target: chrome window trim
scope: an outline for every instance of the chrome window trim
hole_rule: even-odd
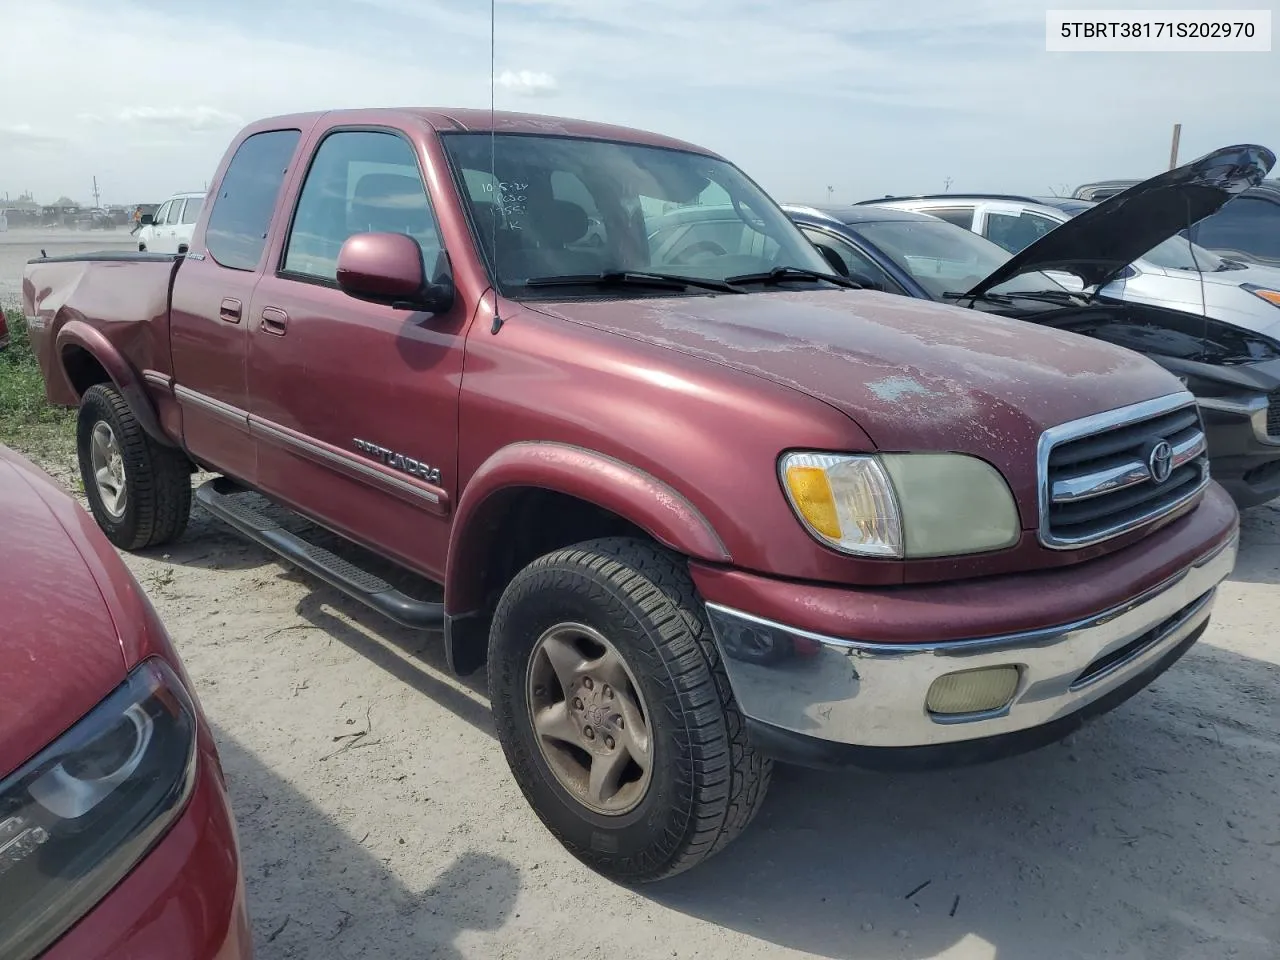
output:
[[[1175,501],[1150,511],[1130,520],[1087,536],[1065,539],[1051,535],[1049,515],[1053,496],[1049,481],[1049,458],[1053,449],[1060,444],[1094,435],[1166,414],[1185,407],[1196,409],[1196,399],[1191,392],[1184,390],[1174,393],[1107,411],[1051,427],[1042,432],[1037,447],[1038,539],[1043,546],[1056,550],[1071,550],[1103,542],[1151,523],[1182,509],[1202,493],[1209,483],[1210,475],[1207,461],[1202,467],[1200,480],[1189,493]]]

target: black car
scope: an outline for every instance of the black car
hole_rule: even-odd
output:
[[[943,301],[1083,334],[1141,352],[1178,376],[1197,397],[1207,430],[1213,475],[1244,508],[1280,496],[1280,341],[1192,313],[1105,298],[1092,293],[1152,247],[1214,212],[1265,175],[1276,159],[1262,146],[1228,147],[1128,189],[1074,217],[1015,256],[972,232],[927,215],[872,206],[812,207],[784,204],[788,213],[837,271],[867,286],[902,295]],[[1086,292],[1069,292],[1044,271],[1062,271],[1080,277]],[[1117,464],[1118,484],[1131,465]]]

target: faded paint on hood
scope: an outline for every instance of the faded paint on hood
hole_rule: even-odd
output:
[[[126,677],[125,659],[117,630],[96,581],[74,541],[35,488],[44,480],[0,448],[0,757],[0,778],[8,774],[70,727]]]
[[[1182,390],[1178,380],[1141,355],[1091,339],[954,306],[864,290],[840,290],[524,304],[541,312],[716,362],[796,389],[824,401],[850,416],[881,450],[968,452],[985,458],[1003,470],[1020,499],[1033,490],[1035,443],[1048,426]]]

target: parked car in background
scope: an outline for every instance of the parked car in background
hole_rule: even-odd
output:
[[[883,289],[916,297],[960,303],[990,312],[1082,333],[1140,351],[1180,377],[1195,394],[1205,418],[1213,473],[1242,507],[1256,505],[1280,495],[1280,330],[1255,332],[1183,311],[1114,296],[1110,274],[1123,274],[1134,251],[1177,227],[1176,205],[1183,204],[1191,191],[1202,191],[1200,213],[1213,206],[1206,195],[1219,194],[1215,202],[1226,202],[1230,191],[1214,189],[1210,157],[1165,175],[1161,204],[1137,203],[1126,211],[1106,200],[1012,257],[1004,249],[970,231],[925,214],[877,204],[822,208],[789,205],[784,208],[835,267],[859,279],[868,277]],[[1082,294],[1064,289],[1045,270],[1074,272],[1093,292]],[[1269,168],[1273,160],[1267,153],[1257,168]]]
[[[1195,225],[1193,235],[1196,242],[1215,251],[1221,256],[1238,259],[1280,269],[1280,181],[1274,180],[1266,181],[1243,194],[1216,214]]]
[[[1185,229],[1174,232],[1120,270],[1098,293],[1110,298],[1165,307],[1208,316],[1280,340],[1280,269],[1223,257],[1185,238]],[[926,197],[864,201],[865,205],[885,206],[930,214],[984,236],[1011,253],[1017,253],[1097,204],[1070,198],[1036,198],[1011,195],[938,195]],[[1227,211],[1242,199],[1236,196],[1221,208]],[[1063,283],[1081,290],[1080,280]]]
[[[1269,179],[1248,190],[1218,212],[1195,225],[1190,238],[1222,256],[1280,268],[1280,180]],[[1138,180],[1115,180],[1083,185],[1073,193],[1073,197],[1088,200],[1102,200],[1135,184]]]
[[[24,270],[23,302],[51,401],[80,407],[82,476],[98,524],[124,550],[162,544],[185,524],[195,464],[221,474],[194,493],[202,507],[245,535],[400,623],[443,631],[447,663],[464,675],[486,664],[496,732],[514,777],[534,811],[571,853],[605,875],[632,882],[657,880],[693,867],[738,836],[761,806],[775,757],[809,764],[947,765],[1016,752],[1050,742],[1130,697],[1176,661],[1206,629],[1217,585],[1234,567],[1239,515],[1210,474],[1196,401],[1169,372],[1130,350],[963,309],[865,290],[838,274],[769,197],[738,168],[703,147],[614,125],[481,110],[339,110],[257,121],[230,143],[185,258],[142,254],[34,259]],[[255,492],[436,583],[394,586],[353,553],[323,547],[263,512]],[[738,231],[698,238],[652,226],[645,212],[719,204],[736,211]],[[100,472],[93,437],[108,429],[123,451],[124,473]]]
[[[247,960],[253,955],[235,829],[215,744],[180,658],[140,587],[90,516],[48,476],[11,450],[0,445],[0,655],[5,667],[0,672],[0,956],[6,960],[171,957],[186,960]],[[105,482],[119,482],[121,466],[112,435],[95,428],[90,444]]]
[[[190,242],[195,223],[203,206],[205,195],[202,191],[174,195],[153,214],[143,213],[141,222],[143,226],[137,235],[139,252],[176,254]]]

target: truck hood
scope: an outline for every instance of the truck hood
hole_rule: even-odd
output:
[[[4,610],[0,636],[0,780],[64,732],[125,678],[126,668],[121,643],[104,598],[77,545],[37,491],[40,484],[51,482],[0,446],[0,610]]]
[[[1237,195],[1261,182],[1277,160],[1273,151],[1258,145],[1246,144],[1224,147],[1187,164],[1141,182],[1079,214],[1020,251],[966,294],[975,297],[1017,276],[1033,271],[1062,270],[1081,277],[1086,288],[1108,284],[1128,265],[1160,243],[1214,213]]]
[[[1032,467],[1038,434],[1051,425],[1181,390],[1180,382],[1140,355],[1101,342],[963,308],[866,290],[840,290],[529,304],[526,308],[719,363],[799,390],[844,412],[883,450],[961,451],[976,454],[1020,474]]]

